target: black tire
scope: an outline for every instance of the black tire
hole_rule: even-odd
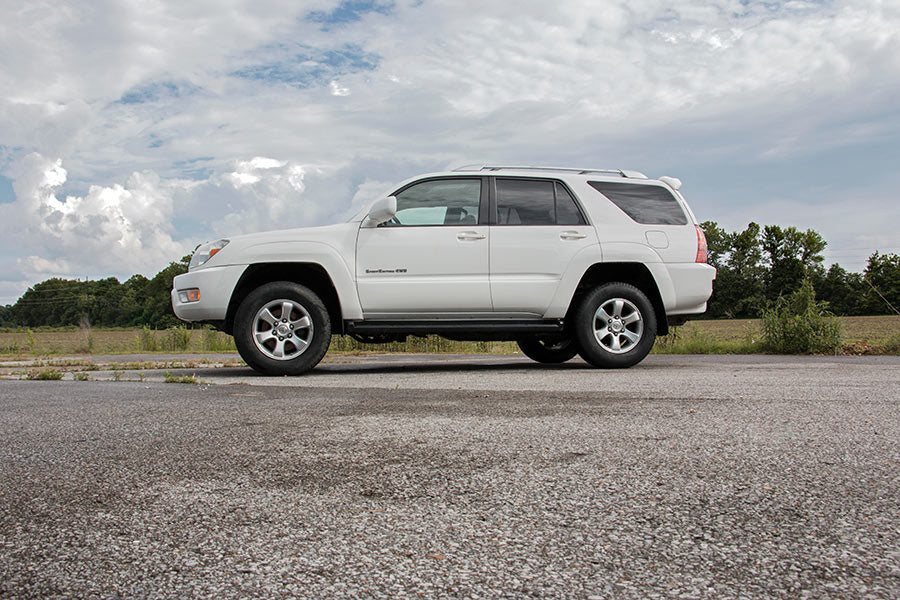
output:
[[[575,313],[574,330],[581,357],[594,366],[604,368],[628,368],[640,362],[651,351],[656,335],[656,316],[652,304],[644,293],[634,285],[614,281],[595,288],[584,297]]]
[[[578,354],[578,348],[574,340],[567,338],[539,337],[532,337],[522,338],[517,341],[519,347],[526,356],[537,362],[547,364],[557,364],[565,362],[571,359]]]
[[[331,325],[328,312],[321,300],[312,290],[292,282],[280,281],[265,284],[254,290],[242,301],[235,315],[234,328],[234,339],[240,355],[254,370],[267,375],[297,375],[309,371],[319,363],[327,351],[331,338]]]

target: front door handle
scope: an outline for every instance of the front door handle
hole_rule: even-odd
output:
[[[480,240],[486,238],[485,234],[480,233],[473,231],[466,231],[464,232],[459,232],[456,236],[458,240]]]
[[[577,231],[565,231],[560,234],[560,238],[564,240],[577,240],[587,238],[586,234],[581,233]]]

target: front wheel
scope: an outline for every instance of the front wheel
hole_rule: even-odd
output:
[[[594,289],[585,296],[575,314],[574,329],[581,357],[592,365],[603,368],[628,368],[640,362],[650,351],[655,340],[656,330],[656,317],[653,307],[646,295],[638,288],[629,284],[616,282],[605,284]]]
[[[565,338],[526,337],[517,341],[519,347],[526,356],[537,362],[547,364],[557,364],[565,362],[573,358],[578,352],[577,344],[571,339]]]
[[[249,294],[240,305],[235,316],[234,337],[237,348],[242,358],[255,370],[268,375],[297,375],[310,370],[319,363],[327,351],[331,337],[331,326],[328,311],[318,296],[310,289],[292,282],[281,281],[264,284]]]

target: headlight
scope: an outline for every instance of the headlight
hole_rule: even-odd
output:
[[[193,255],[189,264],[189,270],[203,265],[211,258],[228,244],[230,240],[226,239],[221,239],[214,242],[205,244],[197,248]]]

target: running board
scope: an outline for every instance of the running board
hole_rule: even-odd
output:
[[[504,333],[543,334],[558,333],[563,331],[564,325],[562,320],[468,320],[388,321],[350,321],[346,323],[346,331],[351,334],[432,334],[455,333]]]

